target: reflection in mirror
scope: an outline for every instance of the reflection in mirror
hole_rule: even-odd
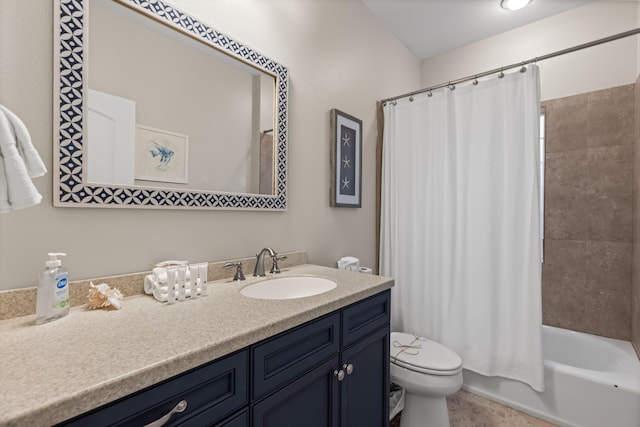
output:
[[[262,186],[266,194],[273,194],[272,177],[263,171],[272,172],[273,157],[260,156],[261,151],[274,153],[267,145],[261,150],[261,133],[274,128],[273,104],[274,77],[238,61],[231,61],[223,54],[141,15],[122,5],[109,0],[90,0],[88,64],[88,178],[90,183],[131,185],[135,184],[244,193],[261,193],[259,178],[268,179]],[[183,157],[179,141],[170,141],[172,132],[188,136],[188,155]],[[158,154],[158,144],[173,155],[167,161]],[[136,125],[155,129],[136,136]],[[142,179],[156,176],[163,184],[151,183]],[[188,175],[180,180],[181,173],[172,173],[178,168]],[[109,150],[118,154],[108,157],[103,154]],[[262,139],[273,142],[270,135]],[[122,104],[133,107],[124,110]]]
[[[160,1],[126,0],[58,0],[59,22],[56,65],[59,70],[59,96],[54,100],[60,116],[57,165],[56,206],[159,207],[286,209],[286,169],[287,69]],[[74,31],[86,27],[88,32]]]

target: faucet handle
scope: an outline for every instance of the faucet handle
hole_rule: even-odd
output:
[[[236,267],[236,272],[234,276],[233,281],[241,281],[245,280],[245,277],[242,270],[242,264],[243,263],[239,262],[236,263],[228,262],[224,264],[224,267],[227,268]]]
[[[273,262],[272,267],[270,271],[270,273],[275,274],[273,273],[278,274],[281,272],[278,265],[278,261],[287,259],[287,256],[282,256],[275,254],[272,258]]]

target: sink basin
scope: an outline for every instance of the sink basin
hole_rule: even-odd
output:
[[[336,288],[337,284],[330,280],[318,277],[302,276],[288,276],[271,279],[267,279],[245,287],[239,292],[244,296],[252,298],[272,300],[293,299],[313,296],[324,293]]]

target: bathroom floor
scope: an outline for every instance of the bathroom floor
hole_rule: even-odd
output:
[[[449,411],[451,427],[557,427],[556,425],[526,414],[511,408],[462,390],[447,399]],[[401,414],[391,421],[391,427],[395,427],[399,426],[399,417]]]
[[[450,417],[451,427],[554,427],[556,425],[476,395],[462,390],[447,399]]]

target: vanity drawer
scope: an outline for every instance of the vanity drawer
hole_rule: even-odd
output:
[[[174,409],[179,402],[186,401],[187,405],[183,412],[175,412],[165,426],[196,426],[213,425],[248,404],[248,351],[245,350],[202,366],[115,402],[61,424],[65,426],[142,426],[160,419]]]
[[[253,384],[253,399],[256,400],[279,387],[300,376],[339,351],[340,314],[337,312],[330,315],[303,325],[292,330],[285,332],[257,345],[252,348]]]
[[[342,310],[342,347],[348,346],[373,332],[380,327],[390,322],[390,290],[388,290],[351,305]]]

